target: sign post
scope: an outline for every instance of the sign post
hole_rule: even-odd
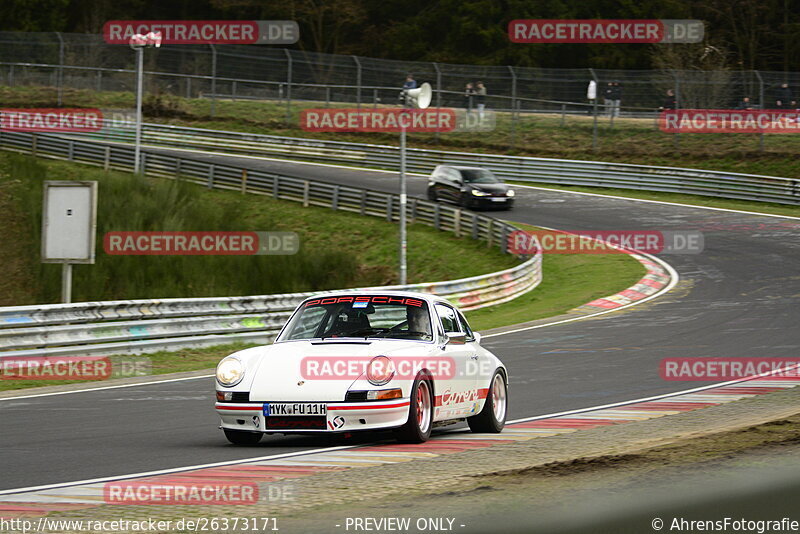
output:
[[[97,200],[97,181],[45,181],[44,188],[42,235],[42,263],[62,263],[62,286],[61,299],[63,303],[70,303],[72,294],[72,263],[93,264],[95,261],[95,247]]]

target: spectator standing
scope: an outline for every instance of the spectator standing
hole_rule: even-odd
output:
[[[737,106],[736,110],[751,110],[753,109],[752,104],[750,100],[750,97],[746,96],[745,95]]]
[[[402,90],[399,96],[399,101],[400,105],[405,107],[409,107],[407,95],[407,91],[413,89],[417,89],[417,83],[412,74],[409,73],[406,78],[405,82],[403,83]]]
[[[485,104],[487,94],[487,90],[484,85],[483,81],[478,81],[476,85],[476,97],[477,107],[479,114],[480,119],[482,119],[484,114]]]
[[[794,100],[792,92],[787,83],[783,83],[776,91],[776,109],[788,109],[792,108],[796,106],[796,101]]]
[[[613,117],[619,117],[620,113],[621,102],[622,96],[622,88],[617,81],[612,82],[612,88],[611,95],[612,107],[611,111]]]
[[[466,84],[464,96],[465,102],[465,108],[469,111],[473,110],[475,95],[476,97],[476,91],[471,81]]]
[[[677,109],[677,103],[675,95],[673,89],[668,89],[666,92],[666,96],[664,100],[663,104],[659,109],[660,111],[669,110],[673,110]]]

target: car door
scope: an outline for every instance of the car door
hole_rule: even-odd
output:
[[[459,170],[452,169],[448,169],[447,194],[447,200],[458,203],[460,200],[461,190],[463,183],[463,178]]]
[[[440,340],[442,347],[442,355],[452,363],[453,375],[449,380],[443,381],[436,386],[437,408],[434,415],[438,419],[446,419],[462,417],[473,414],[478,400],[478,393],[476,389],[476,379],[472,370],[477,356],[472,344],[449,338],[446,334],[465,334],[459,329],[462,327],[456,311],[453,307],[442,303],[436,303],[435,309],[444,338]]]

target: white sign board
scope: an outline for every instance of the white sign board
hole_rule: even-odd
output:
[[[44,187],[42,238],[42,263],[76,263],[93,264],[95,259],[96,212],[97,200],[97,181],[46,181]]]

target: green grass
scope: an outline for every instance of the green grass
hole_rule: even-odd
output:
[[[316,207],[304,208],[298,203],[227,191],[210,190],[186,182],[162,179],[147,179],[76,164],[40,160],[14,154],[0,153],[0,222],[5,230],[0,245],[0,260],[8,269],[0,281],[0,306],[57,302],[60,294],[60,265],[39,262],[42,185],[43,180],[97,180],[99,184],[97,256],[96,264],[74,266],[73,301],[149,298],[221,296],[266,294],[393,284],[397,282],[398,227],[381,219]],[[300,236],[301,252],[290,256],[116,256],[103,253],[103,233],[128,230],[159,231],[188,230],[295,231]],[[516,265],[518,260],[482,243],[415,224],[409,226],[409,282],[431,282],[485,274]]]
[[[633,285],[646,274],[645,267],[627,254],[545,254],[543,264],[543,278],[541,284],[532,291],[506,303],[465,313],[471,325],[475,330],[484,330],[558,315],[598,298],[612,295]],[[539,230],[535,226],[522,224],[515,225],[525,230]]]
[[[593,119],[588,116],[567,116],[562,124],[560,116],[524,115],[513,125],[509,114],[499,113],[496,131],[476,133],[449,133],[440,135],[416,133],[409,135],[409,146],[450,150],[586,160],[594,160],[698,168],[713,170],[800,178],[800,136],[788,134],[769,134],[764,136],[764,151],[759,150],[759,136],[755,134],[682,134],[679,139],[657,129],[653,119],[616,119],[612,127],[607,117],[599,118],[599,141],[597,150],[592,150]],[[146,120],[198,127],[258,133],[396,145],[398,141],[396,134],[360,133],[310,133],[299,129],[298,119],[301,109],[324,107],[324,102],[293,102],[287,123],[286,102],[217,100],[214,113],[211,117],[211,101],[206,99],[189,99],[164,95],[151,95],[145,102]],[[109,108],[133,108],[134,94],[122,92],[99,92],[67,89],[63,94],[64,105]],[[56,100],[56,89],[45,87],[2,87],[0,91],[0,106],[52,107]],[[340,107],[351,105],[331,104]]]
[[[147,358],[150,362],[151,373],[155,375],[209,369],[214,368],[219,360],[232,352],[255,346],[254,344],[236,343],[203,348],[185,349],[174,352],[163,351],[142,355],[131,356],[122,355],[109,357],[114,364],[116,358]],[[0,391],[3,391],[80,383],[93,384],[100,381],[90,382],[75,380],[0,380]]]

